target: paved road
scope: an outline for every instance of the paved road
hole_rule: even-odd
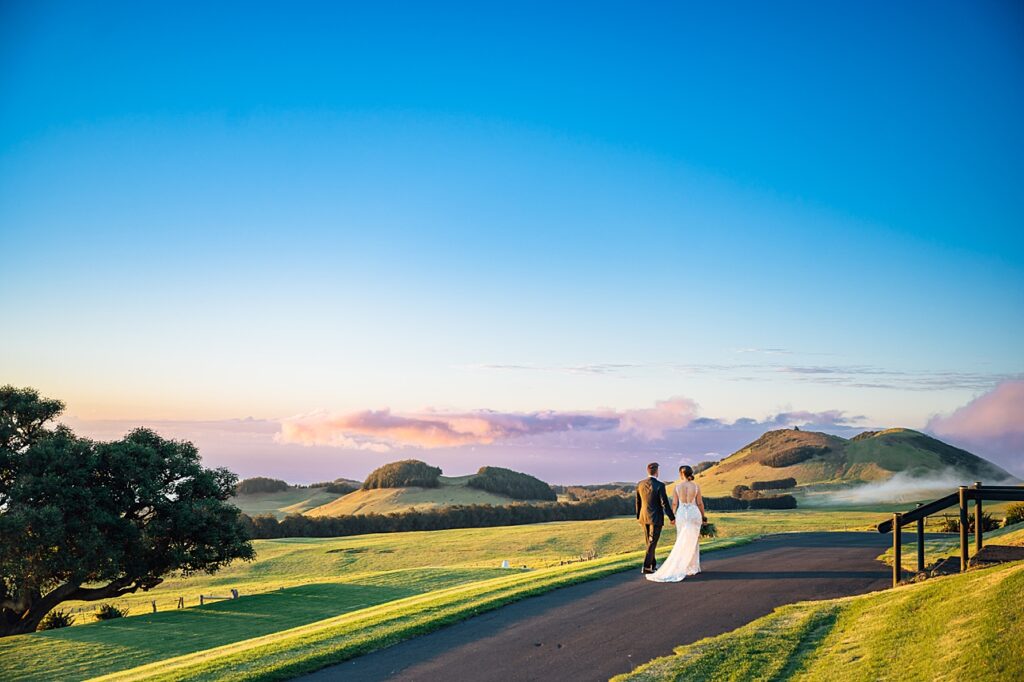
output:
[[[307,682],[335,680],[469,681],[552,680],[605,680],[654,658],[671,653],[676,646],[734,629],[772,611],[777,606],[798,601],[852,595],[886,588],[891,578],[885,566],[874,559],[891,541],[891,536],[874,533],[801,533],[771,536],[742,547],[707,554],[702,561],[703,573],[676,584],[657,584],[644,580],[637,570],[561,589],[518,602],[460,623],[301,678]]]

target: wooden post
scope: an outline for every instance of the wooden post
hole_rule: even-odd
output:
[[[981,494],[982,482],[978,481],[975,484],[975,488],[978,492],[975,502],[975,552],[977,553],[981,551],[983,543],[983,523],[982,519],[983,513],[983,508]]]
[[[902,574],[902,561],[901,522],[901,513],[893,513],[893,548],[894,552],[893,573],[893,587],[897,587],[900,582]]]
[[[959,486],[959,517],[961,572],[967,571],[969,559],[968,534],[967,486]]]
[[[919,574],[925,571],[925,553],[924,540],[925,522],[924,518],[917,519],[917,570]],[[918,508],[923,505],[917,504]]]
[[[152,600],[151,604],[152,606],[152,612],[155,613],[157,612],[156,600]]]
[[[204,603],[204,595],[201,594],[200,597],[200,605],[201,607]]]

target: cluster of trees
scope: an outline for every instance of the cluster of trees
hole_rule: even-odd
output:
[[[517,525],[558,521],[593,520],[634,513],[632,497],[610,496],[581,503],[567,503],[515,504],[502,506],[480,505],[457,505],[422,511],[412,510],[387,514],[366,514],[329,517],[311,517],[295,514],[278,521],[272,516],[243,517],[242,521],[252,538],[261,539],[291,537],[331,537],[390,532],[418,531]]]
[[[282,480],[264,477],[251,477],[243,480],[236,484],[235,489],[236,494],[246,494],[263,493],[282,492],[289,489],[289,484]]]
[[[797,507],[797,501],[795,497],[787,494],[781,495],[764,495],[760,492],[751,490],[746,486],[741,485],[734,487],[732,497],[703,497],[707,509],[727,510],[764,509],[792,509]]]
[[[788,489],[796,487],[797,483],[796,479],[792,477],[763,481],[754,481],[751,485],[751,489],[755,491],[774,490]]]
[[[386,464],[376,469],[370,473],[362,485],[362,489],[394,488],[411,486],[424,487],[439,487],[439,478],[442,472],[440,468],[429,465],[422,461],[410,459]]]
[[[467,482],[468,486],[520,500],[556,501],[557,497],[556,493],[547,483],[530,475],[499,467],[484,466],[479,469],[476,475]]]
[[[311,488],[321,488],[328,492],[340,494],[344,495],[360,489],[361,483],[349,479],[339,478],[332,481],[327,481],[311,483],[306,487]]]
[[[718,461],[702,461],[692,467],[695,475],[700,473],[710,468],[718,463]]]
[[[806,445],[772,454],[767,455],[761,459],[761,463],[767,466],[775,468],[781,468],[801,463],[817,456],[823,455],[830,451],[829,446],[820,446]]]
[[[61,602],[106,600],[158,586],[169,573],[212,573],[236,559],[251,560],[255,555],[237,508],[230,503],[238,477],[225,469],[204,469],[196,448],[189,442],[166,440],[151,430],[139,428],[117,441],[99,442],[77,437],[69,428],[48,426],[63,410],[63,402],[41,397],[35,389],[0,386],[0,636],[32,632]]]

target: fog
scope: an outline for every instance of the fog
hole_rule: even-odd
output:
[[[822,494],[816,497],[814,503],[824,505],[862,505],[924,501],[954,492],[961,485],[973,485],[977,479],[951,468],[940,472],[933,472],[919,477],[906,472],[901,472],[884,481],[866,483],[855,487]],[[991,485],[1007,485],[1015,483],[1011,478],[1001,480],[986,480],[982,482]]]

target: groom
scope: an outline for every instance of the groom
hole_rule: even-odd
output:
[[[655,551],[664,523],[664,516],[667,515],[672,524],[675,519],[666,492],[665,485],[657,479],[659,468],[658,463],[651,463],[647,465],[648,478],[638,482],[636,492],[636,516],[639,522],[643,526],[646,540],[646,553],[643,566],[642,573],[653,573],[656,569]]]

